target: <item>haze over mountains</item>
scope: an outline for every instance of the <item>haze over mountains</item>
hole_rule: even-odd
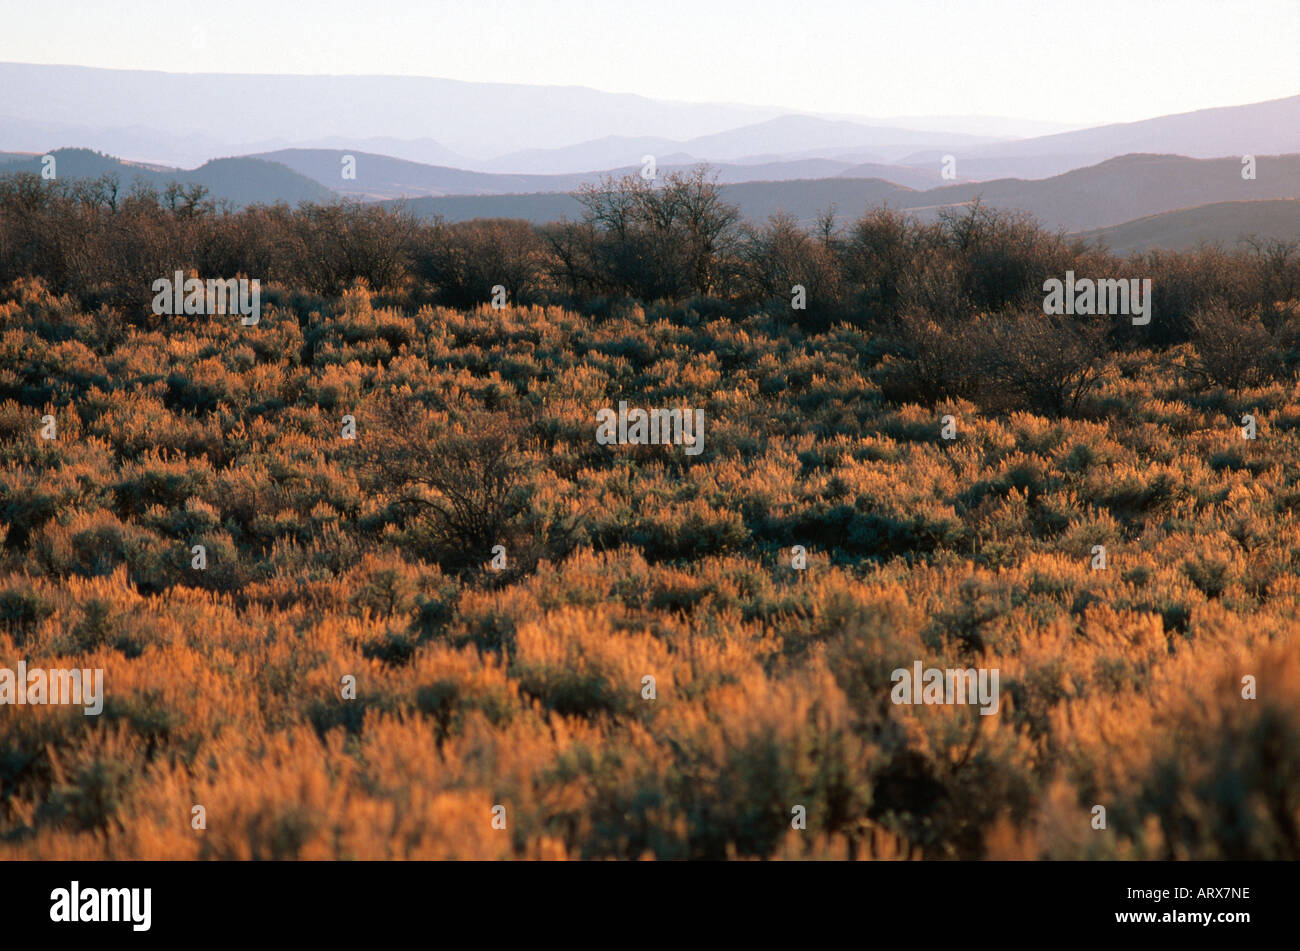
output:
[[[195,165],[214,157],[302,146],[359,148],[417,161],[492,171],[530,172],[585,171],[610,165],[599,144],[571,153],[576,166],[555,168],[562,157],[546,153],[610,139],[698,145],[696,139],[724,133],[715,153],[696,158],[723,159],[753,153],[827,147],[886,148],[891,154],[923,148],[989,142],[994,136],[935,130],[928,134],[907,128],[860,129],[866,122],[842,122],[843,117],[817,117],[826,129],[809,137],[809,128],[797,120],[769,129],[760,124],[786,116],[789,110],[742,105],[669,102],[578,87],[528,86],[400,76],[315,76],[195,74],[0,63],[0,87],[6,91],[0,110],[0,149],[18,151],[77,145],[164,164]],[[641,160],[639,153],[614,164]],[[732,131],[756,125],[760,128],[737,134]],[[1009,120],[994,120],[1001,129]]]
[[[956,154],[971,178],[1011,173],[1039,178],[1129,152],[1160,152],[1202,157],[1300,152],[1300,97],[1075,130],[1053,122],[971,117],[908,117],[891,120],[861,116],[792,115],[789,110],[762,106],[670,102],[579,87],[529,86],[396,76],[309,76],[170,73],[0,62],[0,151],[43,151],[64,146],[86,147],[143,161],[191,167],[213,158],[294,148],[343,148],[470,170],[532,174],[578,173],[639,163],[648,151],[661,160],[753,163],[814,157],[906,165],[931,164],[935,155]]]
[[[908,117],[889,120],[805,114],[758,106],[670,102],[576,87],[525,86],[410,77],[187,74],[0,63],[0,152],[0,172],[41,171],[40,155],[55,154],[62,179],[116,174],[126,189],[136,179],[161,188],[170,180],[202,185],[230,203],[405,199],[414,212],[448,218],[515,217],[541,222],[581,213],[570,193],[586,182],[637,171],[651,155],[660,174],[706,162],[713,166],[725,195],[753,220],[784,210],[806,223],[833,205],[843,220],[882,203],[925,217],[974,201],[1033,214],[1042,224],[1136,248],[1197,240],[1231,241],[1244,232],[1299,237],[1292,201],[1300,196],[1300,96],[1084,129],[1064,129],[1059,123],[980,117]],[[1243,154],[1257,157],[1254,180],[1241,176]],[[347,156],[354,160],[355,178],[341,174]]]
[[[914,189],[878,178],[845,177],[737,183],[722,186],[723,199],[738,205],[745,217],[758,222],[777,212],[788,212],[806,226],[833,205],[842,220],[853,219],[869,207],[885,205],[932,220],[942,209],[967,206],[977,199],[989,206],[1032,214],[1044,226],[1073,233],[1107,228],[1140,218],[1217,202],[1244,203],[1235,216],[1209,218],[1227,229],[1241,225],[1240,233],[1251,233],[1251,212],[1270,213],[1266,199],[1300,199],[1300,155],[1256,157],[1256,180],[1243,180],[1240,159],[1195,159],[1179,156],[1138,154],[1125,156],[1042,180],[1007,179]],[[538,223],[579,216],[582,210],[575,198],[561,192],[515,195],[448,196],[407,200],[406,206],[419,214],[453,221],[484,217],[522,218]],[[1207,238],[1235,241],[1239,232],[1233,229]],[[1287,218],[1269,214],[1270,234]]]
[[[549,175],[533,174],[486,173],[413,162],[357,151],[313,149],[285,149],[252,157],[277,162],[345,196],[366,199],[551,192],[568,193],[584,183],[597,183],[607,175],[619,176],[641,171],[641,165],[607,166],[599,171]],[[720,183],[842,177],[851,178],[880,177],[913,188],[931,187],[942,183],[939,166],[915,168],[816,158],[755,164],[710,163]],[[670,156],[655,168],[660,173],[690,169],[698,162],[676,161]],[[355,178],[342,178],[345,157],[353,157]]]

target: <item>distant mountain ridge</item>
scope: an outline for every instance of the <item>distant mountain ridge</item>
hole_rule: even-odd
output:
[[[1252,155],[1274,155],[1300,152],[1300,95],[1244,105],[1213,108],[1030,138],[973,150],[974,155],[1032,156],[1071,154],[1101,158],[1140,152],[1171,153],[1199,158]]]
[[[610,135],[691,138],[773,118],[789,110],[737,105],[666,102],[632,94],[609,93],[583,87],[479,83],[424,77],[181,73],[0,62],[0,87],[6,91],[0,112],[0,149],[35,149],[54,141],[178,164],[196,163],[215,156],[265,151],[301,143],[384,139],[433,143],[417,157],[428,162],[445,161],[453,154],[476,160],[521,150],[555,148]],[[219,117],[238,118],[223,124]]]
[[[1231,246],[1247,235],[1288,240],[1300,239],[1300,155],[1255,156],[1255,179],[1243,179],[1239,159],[1194,159],[1183,156],[1139,154],[1119,157],[1043,180],[1008,179],[936,185],[937,172],[921,173],[915,187],[864,173],[909,171],[899,166],[848,165],[825,159],[757,166],[717,166],[724,200],[737,204],[745,218],[758,222],[777,212],[789,212],[806,226],[832,206],[843,224],[869,208],[885,205],[930,221],[945,209],[962,209],[977,200],[993,208],[1031,213],[1042,225],[1102,243],[1117,251],[1191,248],[1204,241]],[[520,218],[539,223],[579,217],[584,209],[570,193],[584,181],[595,181],[607,174],[635,173],[636,167],[569,176],[507,176],[426,165],[384,156],[338,150],[297,150],[214,160],[192,170],[163,168],[109,157],[86,149],[55,149],[57,176],[64,181],[115,174],[123,194],[139,179],[162,191],[170,181],[205,185],[212,197],[242,207],[252,203],[330,201],[343,197],[383,197],[381,187],[417,188],[474,191],[468,194],[443,193],[403,199],[404,207],[418,215],[454,221],[485,217]],[[42,171],[42,153],[0,153],[0,175]],[[341,178],[343,156],[356,158],[356,180]],[[815,168],[819,178],[777,178]],[[743,176],[767,173],[773,177],[746,181]],[[521,188],[517,193],[495,193],[505,186]],[[333,190],[322,183],[332,178],[342,187]]]
[[[682,140],[659,137],[629,137],[610,136],[561,148],[514,153],[480,164],[486,170],[557,173],[585,167],[613,167],[640,163],[645,154],[655,155],[657,162],[777,162],[799,157],[830,157],[845,151],[870,150],[871,160],[887,163],[922,149],[941,147],[946,150],[971,149],[999,141],[996,137],[930,130],[901,129],[840,120],[789,114],[707,135]]]
[[[407,76],[191,74],[0,62],[0,86],[6,93],[0,112],[0,150],[29,151],[52,146],[82,146],[151,163],[190,168],[220,156],[260,154],[288,149],[351,149],[444,168],[516,175],[580,175],[641,164],[643,155],[654,155],[659,167],[704,161],[724,165],[769,165],[816,160],[913,168],[917,176],[930,176],[946,155],[955,157],[958,182],[1006,177],[1041,179],[1131,153],[1176,154],[1199,158],[1300,153],[1300,96],[1066,131],[1053,124],[992,117],[900,117],[896,120],[806,113],[764,106],[660,101],[642,96],[577,87],[485,83]]]
[[[524,175],[479,172],[406,161],[389,156],[344,149],[288,149],[249,156],[281,164],[343,195],[368,200],[459,195],[525,194],[574,191],[585,183],[596,183],[609,174],[616,177],[641,171],[639,164],[561,175]],[[844,177],[879,177],[914,188],[941,184],[939,168],[923,169],[884,165],[861,166],[825,158],[761,164],[713,164],[711,168],[721,183]],[[694,167],[695,163],[667,161],[668,156],[655,169],[661,174]],[[345,168],[354,177],[344,178]]]
[[[844,177],[728,184],[721,186],[724,199],[738,205],[746,219],[760,221],[776,211],[788,212],[807,225],[833,204],[841,217],[857,217],[870,205],[885,204],[929,220],[945,208],[962,208],[977,199],[991,207],[1031,214],[1045,227],[1073,232],[1109,227],[1141,217],[1217,202],[1300,198],[1300,155],[1257,156],[1255,180],[1243,180],[1238,159],[1194,159],[1180,156],[1139,154],[1124,156],[1042,180],[1005,179],[916,189],[881,179]],[[420,214],[443,215],[451,221],[477,217],[520,217],[539,223],[581,213],[576,202],[565,197],[534,194],[414,199],[407,206]]]

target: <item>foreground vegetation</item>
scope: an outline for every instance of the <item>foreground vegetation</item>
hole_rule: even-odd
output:
[[[537,304],[508,279],[513,304],[499,311],[445,268],[489,259],[446,250],[512,225],[411,233],[401,218],[351,207],[223,213],[178,201],[113,209],[39,188],[0,195],[6,285],[0,291],[0,665],[103,667],[108,697],[99,718],[65,706],[0,707],[0,858],[428,858],[563,857],[1300,858],[1300,530],[1300,399],[1295,380],[1295,255],[1287,247],[1118,261],[977,208],[926,228],[881,211],[818,237],[776,222],[746,240],[785,235],[767,266],[771,294],[739,290],[724,277],[755,254],[712,243],[682,266],[694,278],[637,303],[622,289],[538,278]],[[1034,289],[1062,270],[1158,278],[1152,327],[1035,315]],[[149,315],[149,281],[180,267],[264,277],[262,321]],[[890,672],[920,659],[926,666],[998,668],[1001,710],[891,704]],[[617,404],[705,409],[704,450],[596,444],[594,414]],[[363,256],[321,278],[334,244],[390,249],[388,272],[364,274]],[[59,251],[16,253],[59,214],[67,221]],[[295,234],[260,273],[238,258],[273,237]],[[581,255],[619,248],[612,225],[592,219]],[[791,311],[785,283],[812,288],[810,313]],[[160,255],[127,280],[142,234]],[[807,569],[791,568],[794,545],[808,549]],[[807,829],[790,828],[795,805],[806,807]],[[1242,699],[1242,677],[1256,678],[1257,699]]]

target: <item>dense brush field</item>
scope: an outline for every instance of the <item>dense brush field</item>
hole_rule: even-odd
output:
[[[1197,372],[1264,325],[1244,319],[1219,335],[1202,314],[1195,339],[1100,349],[1067,403],[1008,405],[978,386],[949,396],[925,373],[922,342],[965,339],[937,324],[896,346],[866,322],[806,326],[773,308],[721,315],[684,305],[450,307],[374,293],[359,281],[334,297],[268,284],[258,325],[219,315],[142,320],[64,293],[52,278],[21,276],[0,289],[0,665],[104,668],[103,715],[60,706],[0,706],[0,858],[1300,858],[1300,528],[1300,398],[1284,345],[1272,369],[1220,387]],[[992,717],[963,705],[895,706],[889,674],[919,660],[929,667],[998,668],[1002,705]],[[704,409],[703,451],[596,443],[596,412],[628,406]],[[791,568],[794,545],[808,550],[807,569]],[[791,829],[793,807],[806,808],[807,829]]]

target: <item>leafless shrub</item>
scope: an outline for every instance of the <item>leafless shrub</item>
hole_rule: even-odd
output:
[[[1244,313],[1220,302],[1193,311],[1190,321],[1195,355],[1187,368],[1193,377],[1204,383],[1237,391],[1245,388],[1262,385],[1281,375],[1284,369],[1284,346],[1288,338],[1294,338],[1294,321],[1276,321],[1271,332],[1258,313]]]

